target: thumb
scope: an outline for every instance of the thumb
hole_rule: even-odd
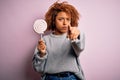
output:
[[[70,32],[72,28],[70,24],[68,25],[68,29]]]

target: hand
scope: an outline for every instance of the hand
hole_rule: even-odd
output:
[[[77,27],[72,27],[70,24],[68,27],[68,36],[67,37],[72,40],[73,40],[77,39],[80,34],[80,32]]]
[[[38,43],[38,46],[37,47],[40,52],[40,56],[43,57],[46,53],[46,46],[43,40],[41,38]]]

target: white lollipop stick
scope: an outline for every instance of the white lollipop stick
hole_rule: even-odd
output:
[[[37,19],[34,23],[33,27],[35,32],[41,35],[40,36],[42,39],[42,34],[44,34],[44,32],[47,28],[47,24],[45,20],[41,19]]]

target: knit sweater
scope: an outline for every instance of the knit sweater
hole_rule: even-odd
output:
[[[52,73],[67,72],[72,72],[81,80],[85,80],[84,75],[82,69],[80,65],[79,58],[80,53],[84,50],[85,44],[85,37],[83,33],[80,34],[80,39],[72,40],[71,40],[65,37],[68,35],[66,33],[62,35],[55,35],[51,33],[51,34],[44,36],[43,39],[45,42],[47,48],[46,51],[46,55],[42,57],[40,57],[40,53],[36,47],[33,58],[33,66],[36,71],[42,73],[42,74],[47,73],[54,74]]]

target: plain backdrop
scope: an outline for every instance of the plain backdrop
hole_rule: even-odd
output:
[[[81,53],[80,57],[80,61],[86,77],[86,80],[120,80],[120,0],[65,0],[67,1],[71,4],[75,6],[78,11],[80,12],[81,16],[79,23],[79,29],[85,33],[86,41],[85,50]],[[32,69],[32,56],[36,45],[40,37],[38,34],[33,31],[33,23],[36,19],[40,19],[40,18],[44,19],[44,16],[48,9],[50,5],[54,3],[57,0],[0,0],[0,80],[40,80],[40,75]]]

